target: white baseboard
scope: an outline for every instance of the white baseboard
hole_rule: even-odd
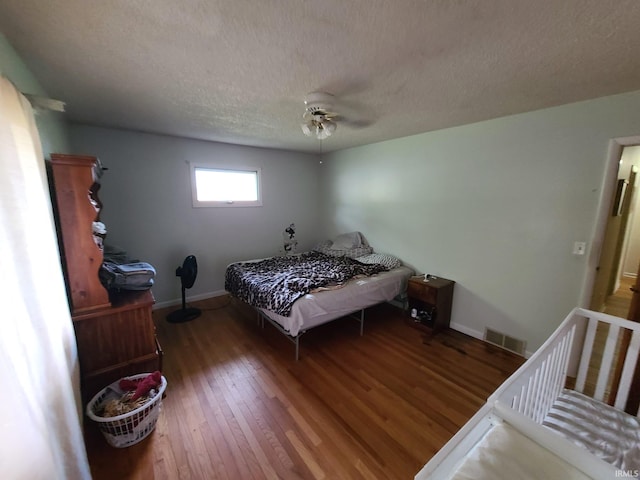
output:
[[[632,278],[637,278],[637,273],[629,272],[623,272],[623,277]]]
[[[186,302],[192,302],[204,300],[211,298],[222,296],[227,294],[228,292],[224,290],[209,292],[191,296],[186,296]],[[155,303],[153,307],[153,311],[154,310],[182,304],[182,298],[160,302]]]
[[[484,333],[475,330],[460,324],[454,322],[450,324],[450,328],[477,339],[484,341]],[[524,357],[529,358],[533,352],[525,351]]]
[[[450,328],[477,339],[483,340],[484,336],[483,332],[480,332],[460,324],[454,322],[450,324]]]

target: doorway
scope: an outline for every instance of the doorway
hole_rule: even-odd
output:
[[[618,161],[617,176],[608,214],[603,242],[590,302],[590,309],[600,311],[624,318],[628,317],[632,296],[632,288],[636,283],[640,261],[640,197],[637,186],[640,169],[640,145],[623,147]]]

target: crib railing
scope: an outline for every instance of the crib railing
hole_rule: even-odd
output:
[[[603,400],[615,392],[615,406],[625,403],[633,390],[632,379],[637,362],[640,343],[640,325],[608,315],[577,308],[571,312],[543,345],[510,377],[490,396],[486,404],[474,416],[424,467],[415,477],[421,480],[448,479],[457,466],[493,425],[504,421],[535,442],[553,452],[559,452],[563,460],[592,478],[614,478],[616,471],[614,467],[543,425],[543,421],[562,389],[568,386],[594,397],[603,393]],[[629,337],[628,348],[624,343],[624,337]],[[620,358],[625,360],[618,366]]]
[[[489,397],[488,404],[499,402],[513,409],[540,424],[566,383],[567,371],[573,344],[578,324],[573,310],[560,326],[534,354],[508,379]]]
[[[575,308],[537,352],[500,387],[489,397],[488,404],[499,403],[516,411],[537,423],[541,424],[562,389],[575,380],[574,389],[597,400],[609,403],[615,407],[637,416],[638,412],[637,396],[640,386],[633,382],[640,349],[640,324],[597,312]],[[578,365],[576,374],[570,370],[572,364]]]
[[[582,310],[580,314],[587,316],[587,326],[585,339],[576,380],[575,390],[588,395],[599,401],[608,403],[619,409],[636,416],[640,413],[638,403],[638,391],[640,384],[634,384],[634,374],[638,361],[640,346],[640,324],[604,314]],[[589,376],[596,376],[595,386],[589,384]],[[601,355],[597,350],[602,350],[602,357],[599,365],[595,360]],[[608,323],[608,330],[601,328]]]

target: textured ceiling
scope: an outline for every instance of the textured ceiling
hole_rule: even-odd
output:
[[[319,141],[302,135],[300,125],[305,93],[321,89],[339,97],[334,109],[346,117],[333,136],[322,142],[324,152],[632,90],[640,90],[640,0],[473,0],[323,0],[315,2],[299,0],[181,0],[104,0],[99,2],[40,0],[1,0],[0,5],[0,29],[52,97],[67,102],[67,116],[71,121],[233,143],[305,151],[319,151]]]

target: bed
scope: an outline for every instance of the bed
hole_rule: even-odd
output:
[[[635,373],[640,347],[640,324],[601,313],[575,308],[541,348],[492,394],[487,402],[423,468],[416,476],[416,480],[432,479],[555,478],[567,479],[633,477],[640,477],[640,425],[637,394],[639,373]]]
[[[365,309],[377,304],[394,300],[405,292],[408,279],[415,272],[392,255],[373,253],[373,249],[366,244],[358,231],[349,234],[349,242],[333,241],[329,243],[323,242],[312,251],[299,254],[233,263],[227,267],[225,275],[225,289],[234,297],[252,306],[257,312],[261,325],[268,321],[295,344],[295,359],[299,358],[300,337],[310,329],[345,316],[354,316],[360,323],[360,334],[363,334]]]

